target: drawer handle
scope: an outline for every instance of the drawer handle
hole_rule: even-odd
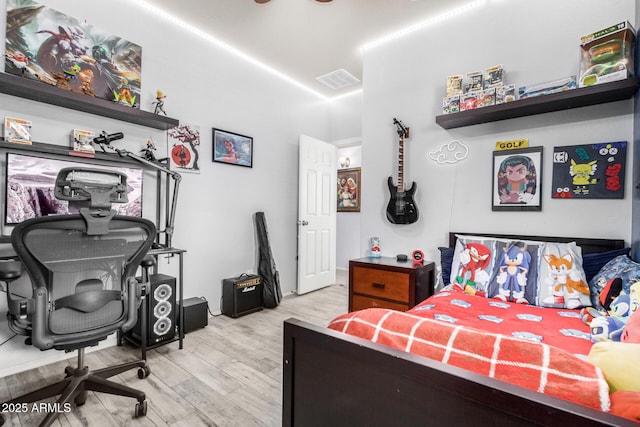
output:
[[[372,282],[372,287],[380,289],[384,289],[386,285],[383,283]]]

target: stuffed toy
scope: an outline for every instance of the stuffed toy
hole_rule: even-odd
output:
[[[605,341],[620,341],[627,322],[629,317],[630,305],[630,296],[622,292],[610,303],[608,312],[604,313],[594,310],[586,309],[590,314],[594,316],[590,323],[591,341],[595,343]]]
[[[622,291],[622,287],[623,283],[621,278],[612,278],[604,285],[598,297],[598,301],[604,309],[604,310],[591,307],[584,307],[580,312],[583,320],[585,324],[590,325],[592,320],[596,317],[607,316],[610,309],[611,303],[614,299],[618,297]]]
[[[621,341],[628,343],[640,343],[640,282],[635,282],[630,288],[629,316],[621,336]]]

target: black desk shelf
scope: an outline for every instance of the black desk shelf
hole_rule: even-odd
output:
[[[10,150],[23,151],[36,154],[42,154],[69,157],[69,160],[84,161],[101,160],[126,164],[130,165],[134,165],[139,168],[144,168],[145,166],[133,159],[120,156],[116,153],[107,153],[100,151],[96,151],[94,155],[88,155],[76,154],[71,147],[33,141],[31,145],[7,142],[4,138],[0,138],[0,150]]]
[[[632,98],[640,86],[640,81],[637,77],[627,79],[548,95],[544,95],[512,102],[455,113],[435,116],[436,123],[445,129],[449,129],[502,120],[539,114],[623,100]]]
[[[23,98],[106,117],[158,129],[165,130],[179,125],[179,120],[122,105],[102,99],[66,90],[38,81],[0,72],[0,93],[3,93]]]

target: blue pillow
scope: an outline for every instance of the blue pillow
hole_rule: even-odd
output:
[[[629,255],[631,248],[627,247],[628,248],[618,249],[600,253],[586,254],[582,254],[583,266],[587,282],[591,282],[591,279],[611,260],[621,255]]]
[[[450,284],[450,278],[451,270],[454,254],[454,248],[442,247],[437,247],[441,255],[440,259],[441,267],[441,275],[444,287]]]

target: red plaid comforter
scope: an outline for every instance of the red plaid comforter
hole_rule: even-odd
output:
[[[609,388],[600,369],[560,349],[540,342],[530,341],[418,316],[414,314],[384,309],[368,309],[342,315],[331,321],[328,327],[332,329],[360,337],[398,349],[416,354],[540,392],[607,412],[610,407]]]
[[[591,349],[590,332],[589,327],[584,323],[578,310],[550,308],[543,308],[524,304],[506,303],[499,300],[478,296],[470,295],[458,290],[448,290],[437,293],[413,308],[409,312],[419,316],[470,327],[484,331],[491,332],[544,343],[563,349],[572,354],[586,357]]]

